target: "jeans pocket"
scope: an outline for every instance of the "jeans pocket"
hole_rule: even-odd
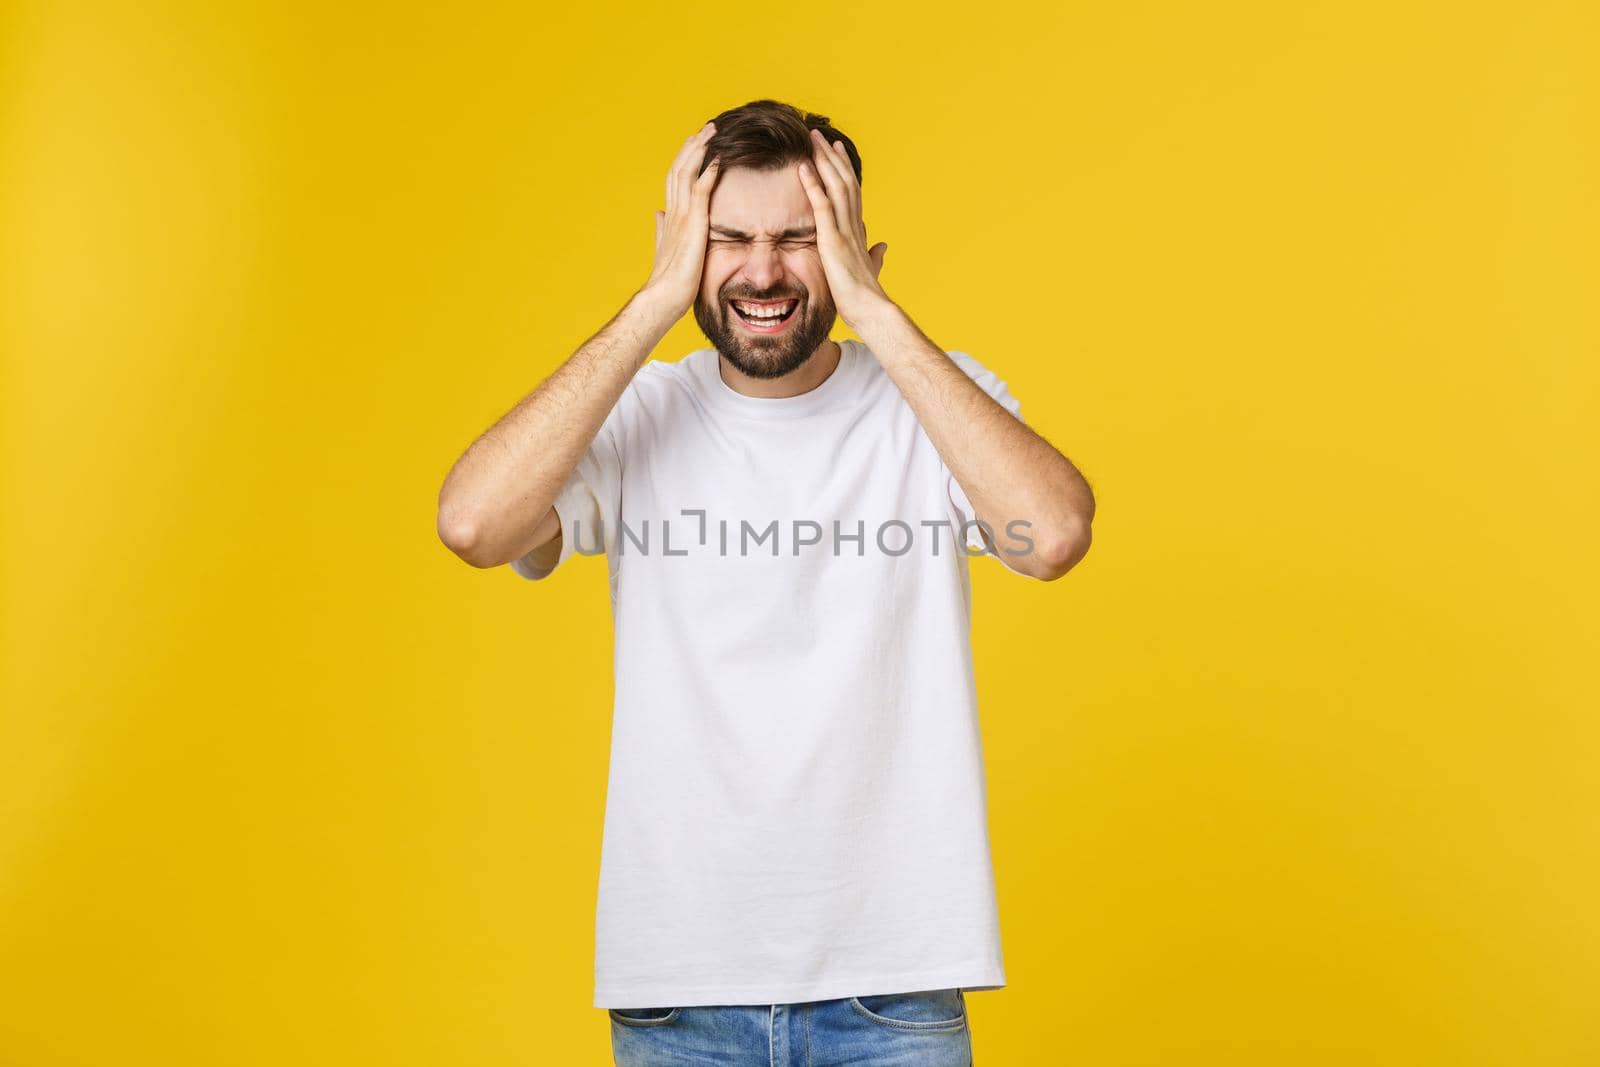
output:
[[[682,1007],[651,1007],[648,1008],[608,1009],[608,1014],[613,1021],[621,1025],[632,1027],[651,1027],[667,1025],[675,1021],[682,1011]]]
[[[848,1002],[856,1012],[876,1025],[903,1030],[954,1030],[967,1024],[967,1012],[963,991],[958,987],[943,989],[850,997]]]

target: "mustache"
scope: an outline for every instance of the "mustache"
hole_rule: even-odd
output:
[[[730,293],[724,295],[724,300],[734,300],[765,301],[783,299],[804,299],[805,294],[792,292],[769,292],[765,293]]]

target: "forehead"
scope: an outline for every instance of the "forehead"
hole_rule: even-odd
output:
[[[777,233],[787,228],[810,226],[813,222],[813,212],[808,198],[792,164],[770,171],[738,167],[730,169],[719,176],[710,200],[710,224],[749,233]]]

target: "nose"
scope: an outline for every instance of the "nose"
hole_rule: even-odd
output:
[[[764,291],[774,286],[783,278],[784,272],[780,255],[772,244],[758,241],[753,244],[742,271],[744,277],[751,287],[759,291]]]

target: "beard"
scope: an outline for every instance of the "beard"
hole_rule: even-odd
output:
[[[695,321],[720,354],[742,373],[755,379],[775,379],[790,373],[803,365],[827,339],[838,313],[829,293],[825,293],[816,304],[806,292],[773,291],[761,292],[721,293],[715,308],[706,302],[703,295],[697,295],[693,307]],[[800,302],[783,332],[767,335],[751,333],[735,321],[736,313],[729,304],[730,299],[775,300],[796,298]]]

